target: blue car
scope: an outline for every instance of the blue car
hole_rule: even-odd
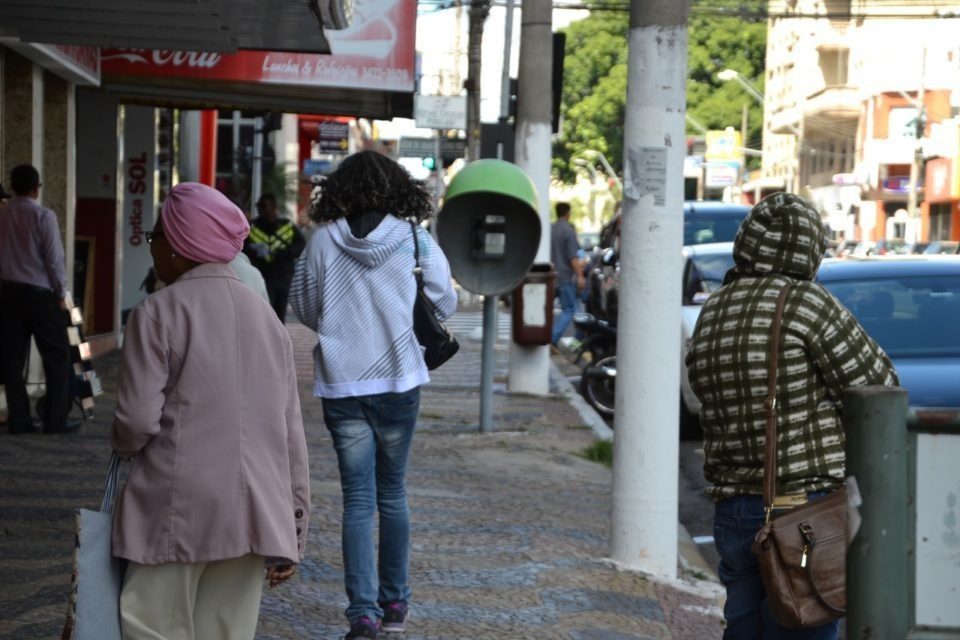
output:
[[[913,256],[835,260],[824,260],[816,278],[843,304],[855,315],[865,329],[891,357],[900,377],[901,385],[909,392],[909,405],[914,408],[960,408],[960,310],[960,256],[913,255]]]

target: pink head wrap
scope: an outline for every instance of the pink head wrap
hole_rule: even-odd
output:
[[[227,263],[237,256],[249,231],[249,225],[242,211],[224,195],[215,189],[199,183],[185,182],[173,187],[164,202],[161,216],[164,233],[174,250],[183,257],[198,263]]]

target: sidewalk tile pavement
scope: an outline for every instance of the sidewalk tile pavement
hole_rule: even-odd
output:
[[[451,323],[461,334],[462,353],[432,375],[433,381],[423,389],[421,414],[407,478],[412,516],[411,611],[406,634],[389,634],[401,640],[512,640],[539,639],[574,640],[706,639],[721,638],[720,587],[686,570],[677,581],[660,581],[637,573],[621,571],[608,562],[611,471],[578,455],[596,436],[559,392],[543,397],[504,393],[507,355],[506,333],[501,330],[495,351],[495,433],[479,434],[480,343],[463,334],[479,325],[479,313],[459,313]],[[115,397],[118,354],[114,352],[94,362],[106,393],[98,398],[94,416],[77,434],[13,436],[0,432],[0,640],[58,639],[64,618],[71,568],[74,530],[73,508],[98,506],[110,451],[108,433]],[[339,527],[341,500],[334,453],[322,419],[321,403],[311,393],[313,332],[291,321],[287,326],[294,343],[311,463],[313,510],[307,554],[295,578],[275,589],[264,590],[257,640],[341,639],[346,630]]]

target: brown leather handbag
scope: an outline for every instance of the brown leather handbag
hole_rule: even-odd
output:
[[[844,616],[846,607],[845,574],[847,511],[846,489],[842,487],[825,497],[806,502],[803,495],[794,497],[793,502],[802,504],[779,512],[779,505],[790,505],[792,496],[775,497],[776,477],[776,437],[777,415],[776,387],[780,337],[784,304],[791,285],[787,284],[781,290],[771,331],[770,361],[768,379],[768,393],[765,403],[767,414],[764,471],[764,501],[767,521],[755,538],[754,551],[758,554],[760,571],[771,610],[780,624],[789,628],[801,628],[818,626]]]

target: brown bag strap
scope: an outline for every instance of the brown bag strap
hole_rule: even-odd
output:
[[[763,489],[764,501],[768,516],[772,508],[775,496],[775,491],[777,452],[776,430],[778,413],[776,396],[778,365],[782,319],[787,295],[793,284],[788,282],[782,288],[778,297],[775,313],[771,327],[771,338],[769,356],[768,381],[767,395],[764,403],[766,411],[766,424]]]

